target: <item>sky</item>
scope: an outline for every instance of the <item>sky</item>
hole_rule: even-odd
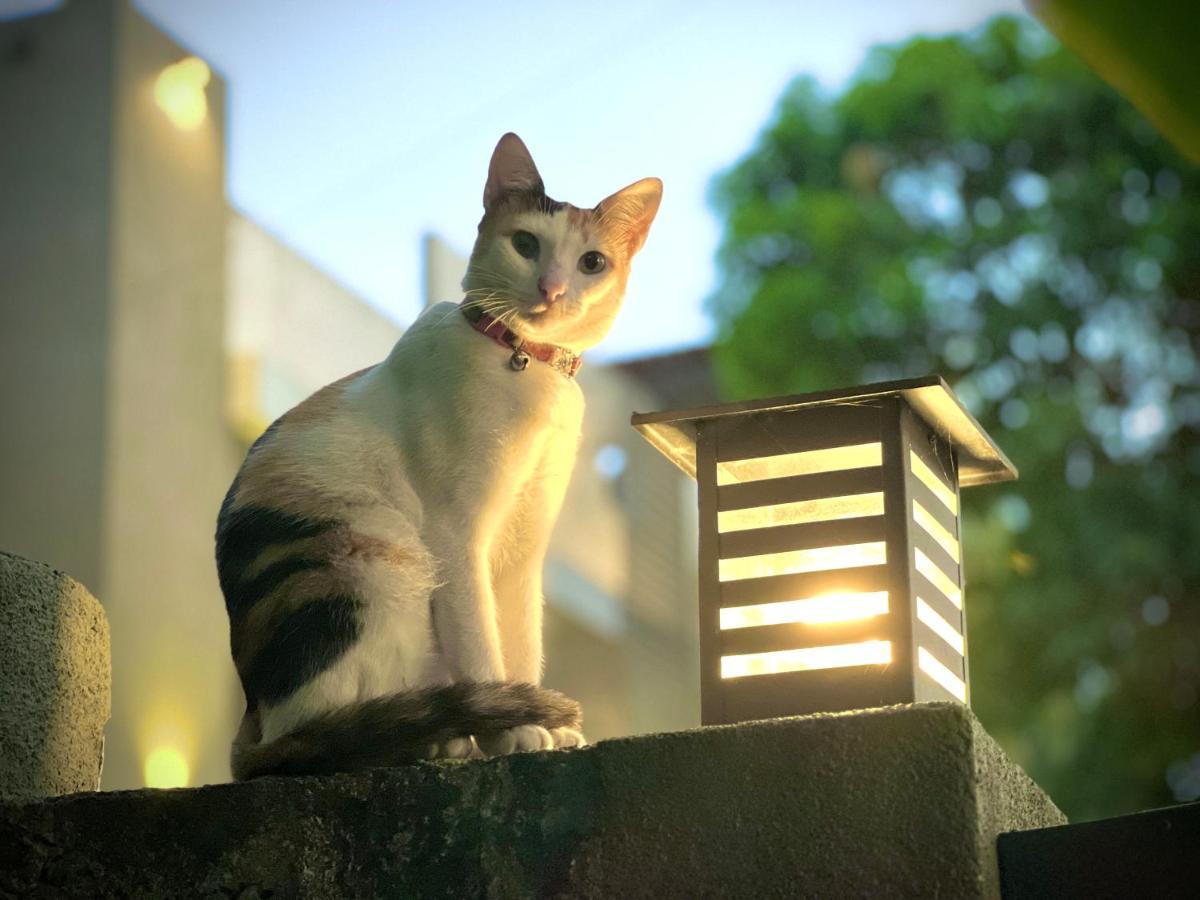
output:
[[[526,140],[552,197],[586,207],[645,175],[663,178],[664,200],[646,246],[635,262],[623,312],[596,356],[625,358],[699,345],[713,335],[704,302],[717,284],[714,257],[721,230],[705,199],[712,177],[749,151],[788,82],[809,73],[831,92],[844,85],[873,44],[974,27],[997,13],[1023,13],[1019,0],[714,0],[611,0],[597,4],[458,2],[329,2],[305,0],[134,0],[138,9],[225,78],[228,92],[228,191],[232,204],[401,324],[412,321],[422,306],[420,235],[434,231],[465,255],[474,240],[488,158],[501,133],[512,130]],[[0,0],[3,7],[38,5],[40,0]]]

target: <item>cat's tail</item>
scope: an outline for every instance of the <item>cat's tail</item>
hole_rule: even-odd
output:
[[[453,684],[402,691],[329,712],[268,743],[259,742],[257,723],[248,716],[232,747],[232,773],[238,781],[266,775],[321,775],[373,767],[410,764],[428,756],[430,746],[454,738],[495,732],[523,725],[539,725],[548,729],[566,727],[579,729],[582,715],[577,702],[556,691],[522,682],[462,682]]]

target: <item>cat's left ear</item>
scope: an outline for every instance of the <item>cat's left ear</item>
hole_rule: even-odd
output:
[[[509,193],[519,192],[544,194],[544,184],[529,152],[522,140],[515,133],[509,132],[502,136],[493,152],[490,162],[483,200],[485,210],[491,210]]]
[[[605,227],[613,230],[618,240],[626,242],[629,256],[634,255],[643,245],[660,204],[663,186],[660,179],[651,177],[642,179],[618,191],[602,201],[596,208]]]

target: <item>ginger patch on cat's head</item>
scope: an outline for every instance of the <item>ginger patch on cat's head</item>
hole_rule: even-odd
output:
[[[623,299],[632,257],[642,247],[661,200],[662,184],[657,178],[642,179],[605,198],[593,208],[583,208],[551,199],[527,148],[514,133],[503,135],[491,157],[483,197],[485,211],[463,284],[467,302],[476,305],[527,339],[555,343],[579,352],[597,343],[609,330]]]

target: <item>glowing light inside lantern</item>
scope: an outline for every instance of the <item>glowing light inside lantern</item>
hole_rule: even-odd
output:
[[[960,562],[960,554],[958,540],[934,518],[918,501],[913,500],[913,517],[915,522],[937,543],[945,550],[956,563]]]
[[[719,581],[724,582],[753,578],[880,565],[886,564],[886,546],[884,541],[788,551],[719,560],[718,569]]]
[[[914,548],[916,570],[921,574],[941,593],[958,608],[962,610],[962,593],[955,581],[948,576],[919,548]]]
[[[958,515],[958,499],[956,493],[945,484],[924,462],[915,452],[910,449],[910,467],[913,473],[954,515]]]
[[[966,702],[966,686],[963,680],[954,673],[923,647],[918,647],[918,662],[919,668],[961,702]]]
[[[885,614],[888,610],[888,595],[886,591],[866,593],[836,593],[803,599],[720,609],[720,630],[787,624],[820,624],[853,621]]]
[[[179,749],[171,746],[160,746],[151,750],[144,761],[143,773],[146,786],[156,788],[167,788],[186,787],[190,779],[190,767],[187,759]]]
[[[162,70],[155,82],[154,89],[154,98],[157,105],[178,128],[189,131],[198,128],[206,118],[208,109],[205,90],[211,78],[210,68],[198,57],[188,57]]]
[[[837,668],[864,665],[887,664],[891,662],[891,643],[887,641],[868,641],[852,644],[817,647],[721,657],[721,677],[725,679],[800,671]]]
[[[758,528],[884,515],[884,500],[882,492],[868,493],[799,501],[718,512],[718,532],[725,533]]]
[[[876,466],[882,465],[882,445],[877,442],[814,450],[735,460],[717,463],[717,485],[723,485]]]
[[[965,654],[965,647],[963,635],[925,601],[918,596],[916,600],[918,620],[924,623],[960,655]]]

